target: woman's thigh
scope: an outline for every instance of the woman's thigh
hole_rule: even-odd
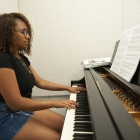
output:
[[[33,117],[38,120],[40,121],[52,129],[53,129],[61,133],[63,126],[64,120],[64,116],[61,115],[55,112],[48,109],[47,110],[35,111]]]
[[[45,125],[45,124],[36,119],[32,117],[31,117],[21,129],[17,135],[12,139],[15,140],[59,140],[60,138],[60,133],[59,133]]]

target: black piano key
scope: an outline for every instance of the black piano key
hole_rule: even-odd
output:
[[[84,109],[82,110],[88,109],[89,111],[89,107],[87,106],[83,107],[79,106],[75,108],[77,109],[75,110],[81,110]]]
[[[75,110],[86,109],[84,110],[89,110],[89,108],[87,107],[81,107],[77,108],[77,106]]]
[[[75,121],[74,126],[84,127],[87,126],[91,126],[91,123],[87,122],[76,122]]]
[[[81,96],[83,97],[77,97],[76,100],[88,100],[86,96]]]
[[[88,104],[88,102],[86,101],[79,101],[77,100],[78,103],[81,104],[79,103],[84,104]]]
[[[75,115],[90,115],[90,113],[88,112],[79,112],[75,113]]]
[[[88,109],[90,108],[86,105],[80,105],[82,106],[77,106],[76,108],[77,110],[84,109]]]
[[[91,121],[90,118],[77,118],[75,119],[73,120],[75,121]]]
[[[84,98],[79,98],[81,99],[76,99],[77,103],[79,101],[80,103],[80,101],[84,102],[88,102],[88,100]]]
[[[84,116],[80,117],[75,117],[74,121],[90,121],[90,117],[88,116]]]
[[[81,110],[83,109],[79,110],[76,110],[75,108],[75,113],[78,112],[76,113],[81,112],[89,112],[89,109]]]
[[[77,111],[75,110],[75,115],[79,115],[81,113],[85,115],[89,115],[89,113],[90,111],[89,110],[85,110],[85,111]],[[87,112],[88,114],[86,114]],[[84,113],[85,113],[85,114]]]
[[[87,99],[87,96],[85,95],[81,95],[83,96],[77,96],[76,99]]]
[[[76,95],[80,96],[84,96],[82,95],[87,96],[87,92],[80,92],[80,93]]]
[[[78,93],[76,97],[78,99],[83,99],[83,98],[87,99],[87,95],[86,94],[82,94],[78,95]]]
[[[78,96],[78,93],[76,97],[77,99],[80,98],[78,99],[82,98],[86,98],[87,100],[87,95],[85,94],[79,94]]]
[[[83,112],[89,112],[89,110],[88,109],[82,110],[76,110],[75,108],[75,113],[76,113],[80,112],[78,113]],[[86,115],[86,114],[85,113],[85,115]]]
[[[78,103],[82,105],[83,104],[88,104],[88,102],[86,100],[85,102],[81,101],[77,101]]]
[[[89,104],[87,103],[85,104],[79,103],[79,106],[76,107],[83,107],[81,106],[89,107]]]
[[[81,105],[85,104],[83,105],[88,105],[89,107],[89,103],[87,101],[83,102],[85,101],[79,101],[75,100],[80,104],[78,105],[82,104]]]
[[[76,107],[76,109],[79,108],[89,108],[89,106],[87,105],[80,105]]]
[[[82,111],[89,111],[89,109],[87,108],[76,108],[77,113],[79,110],[79,112]]]
[[[84,99],[83,99],[79,98],[81,99],[76,99],[77,102],[81,102],[79,101],[84,102],[88,102],[88,100]]]
[[[88,109],[90,108],[86,105],[87,106],[82,105],[84,106],[77,106],[76,109],[80,109],[85,108],[83,109]]]
[[[83,95],[85,94],[77,96],[76,95],[76,99],[88,99],[87,96],[88,95]]]
[[[75,109],[75,112],[88,111],[89,113],[89,109],[88,108],[84,108],[84,110],[82,110],[82,108],[77,109],[79,110]]]
[[[87,96],[85,95],[81,95],[83,96],[77,96],[76,99],[87,99],[88,100]]]
[[[89,103],[78,102],[79,106],[87,106],[88,104]]]
[[[76,107],[75,112],[89,112],[89,108],[87,106],[84,106],[80,107]]]
[[[77,108],[74,110],[78,112],[79,110],[79,112],[83,110],[81,109],[85,109],[82,111],[89,111],[89,108],[85,107],[80,107],[82,108]]]
[[[87,111],[75,111],[75,115],[76,113],[77,115],[81,113],[81,114],[87,115],[87,112],[89,114],[91,112]],[[86,114],[84,114],[84,113],[85,113]]]
[[[77,98],[80,97],[86,96],[87,98],[87,93],[79,93],[81,94],[77,94],[76,98],[77,96]]]
[[[74,137],[73,140],[93,140],[93,134],[84,134],[76,133],[72,136]]]
[[[76,107],[75,111],[78,110],[76,111],[84,109],[85,112],[86,110],[89,111],[89,108],[87,107],[82,106],[84,107],[80,107],[78,108]]]
[[[92,128],[90,127],[82,127],[84,128],[80,127],[77,127],[73,129],[76,133],[76,131],[85,132],[92,132]]]

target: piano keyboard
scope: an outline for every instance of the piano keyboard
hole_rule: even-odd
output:
[[[93,140],[93,131],[91,126],[90,115],[86,91],[81,91],[81,92],[77,94],[71,93],[70,98],[70,100],[78,101],[79,105],[76,109],[67,110],[66,114],[63,128],[60,140],[89,140]]]

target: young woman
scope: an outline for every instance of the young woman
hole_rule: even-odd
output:
[[[41,78],[36,72],[31,65],[29,60],[24,54],[29,55],[31,51],[32,29],[30,24],[27,18],[23,14],[17,13],[11,13],[7,14],[0,15],[0,140],[11,140],[9,139],[18,140],[59,140],[63,126],[64,118],[63,116],[52,111],[48,109],[53,107],[57,108],[61,108],[65,107],[69,109],[74,109],[78,104],[77,102],[70,100],[37,100],[31,99],[32,89],[34,85],[41,89],[58,91],[62,90],[66,90],[72,93],[76,93],[82,90],[86,90],[84,88],[80,87],[75,88],[54,83],[53,83]]]

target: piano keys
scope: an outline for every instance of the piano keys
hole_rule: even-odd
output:
[[[86,91],[81,91],[81,93],[77,94],[71,93],[70,98],[70,100],[78,101],[79,105],[74,111],[74,109],[70,110],[67,110],[67,113],[66,113],[64,125],[61,137],[61,140],[93,140],[93,132],[90,117],[89,107],[87,98],[87,94]],[[75,86],[79,86],[77,85],[73,85],[73,87]]]
[[[71,84],[74,85],[78,85],[76,86],[82,85],[86,86],[87,91],[87,101],[83,101],[83,103],[88,101],[88,108],[85,109],[86,114],[83,115],[89,115],[90,117],[90,121],[92,133],[91,131],[90,133],[92,137],[88,140],[92,139],[95,140],[140,140],[140,128],[139,124],[140,120],[140,113],[139,109],[140,97],[140,86],[128,82],[116,74],[111,71],[110,70],[110,66],[106,66],[104,67],[93,68],[85,69],[84,72],[84,78],[78,81],[72,81]],[[79,136],[75,134],[73,127],[73,123],[75,116],[75,111],[74,110],[67,110],[66,114],[66,118],[64,123],[63,132],[62,130],[61,140],[77,140]],[[86,126],[82,126],[77,128],[79,128],[78,134],[82,133],[83,132],[79,129]],[[72,115],[71,112],[69,115],[69,111],[73,111]],[[77,137],[77,138],[74,138],[74,133]],[[80,134],[84,136],[86,133],[82,134]],[[70,99],[74,99],[71,96]],[[89,117],[85,118],[89,120]],[[83,139],[85,138],[81,136],[80,135]],[[80,117],[77,119],[81,119]],[[82,103],[81,106],[82,108]],[[67,131],[70,130],[69,132]]]

